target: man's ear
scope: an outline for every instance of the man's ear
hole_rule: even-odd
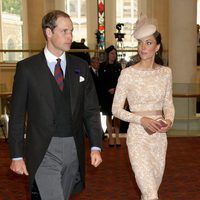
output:
[[[47,37],[51,37],[52,35],[52,30],[50,28],[46,28],[45,32],[46,30],[46,35]]]

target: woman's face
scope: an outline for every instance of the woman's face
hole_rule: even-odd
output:
[[[138,41],[138,52],[140,56],[141,59],[144,60],[152,59],[152,58],[154,59],[156,53],[159,49],[160,48],[160,44],[157,44],[156,41],[155,37],[152,35],[147,37],[146,37],[139,40]]]
[[[114,48],[113,50],[109,52],[108,57],[109,62],[114,62],[116,60],[117,56],[116,50]]]

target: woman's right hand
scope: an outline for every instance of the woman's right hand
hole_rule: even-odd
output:
[[[152,134],[160,130],[160,123],[157,121],[151,118],[147,117],[142,117],[141,120],[141,124],[144,128],[149,129],[152,133]]]

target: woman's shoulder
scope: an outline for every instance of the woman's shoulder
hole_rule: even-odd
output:
[[[127,68],[123,68],[121,71],[121,74],[130,75],[132,70],[132,67],[126,67]]]
[[[160,66],[160,70],[161,69],[167,72],[167,73],[171,73],[172,71],[172,69],[168,66]]]
[[[161,66],[159,71],[162,73],[159,73],[163,76],[167,77],[168,78],[172,77],[172,69],[170,67],[166,66]]]

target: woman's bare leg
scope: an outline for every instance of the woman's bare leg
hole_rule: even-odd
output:
[[[112,116],[108,116],[107,114],[106,119],[106,121],[107,129],[109,137],[109,146],[114,146],[114,139],[112,135]]]

